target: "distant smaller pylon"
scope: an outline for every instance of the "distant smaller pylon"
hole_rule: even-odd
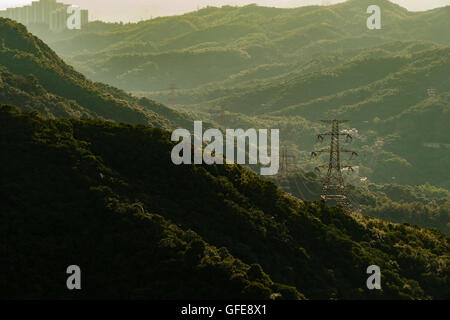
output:
[[[290,153],[288,147],[284,146],[281,150],[280,169],[280,173],[282,176],[286,176],[294,169],[295,165],[295,160],[296,160],[295,156]]]
[[[434,99],[436,96],[436,89],[434,88],[428,88],[427,91],[428,96],[430,99]]]

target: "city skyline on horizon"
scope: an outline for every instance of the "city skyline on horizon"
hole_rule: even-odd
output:
[[[32,1],[30,4],[23,6],[8,8],[5,10],[0,10],[0,17],[12,19],[25,25],[26,26],[39,26],[39,28],[47,28],[51,31],[60,31],[66,28],[73,29],[80,29],[83,25],[87,24],[89,19],[88,14],[88,10],[83,9],[77,10],[79,19],[78,22],[68,20],[70,16],[74,15],[74,10],[69,10],[71,5],[53,0],[46,0],[44,1]]]
[[[291,8],[312,5],[335,4],[345,2],[346,0],[261,0],[127,0],[126,2],[122,0],[57,0],[58,2],[76,5],[89,10],[90,13],[89,20],[100,20],[108,22],[135,22],[161,16],[177,15],[193,11],[208,6],[214,6],[219,7],[225,5],[246,5],[254,3],[262,6],[266,6],[284,8]],[[388,0],[412,11],[424,11],[439,7],[450,6],[450,0],[430,0],[425,3],[421,0]],[[13,7],[19,7],[31,4],[34,0],[2,0],[2,4],[0,4],[0,10]]]

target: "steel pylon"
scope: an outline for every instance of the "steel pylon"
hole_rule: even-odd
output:
[[[344,149],[340,147],[340,140],[341,136],[345,136],[348,142],[352,141],[352,136],[345,132],[341,132],[338,126],[342,123],[348,122],[348,120],[321,120],[322,122],[331,124],[331,131],[318,134],[318,141],[323,141],[325,136],[331,136],[330,146],[331,147],[312,151],[312,157],[316,156],[320,153],[326,152],[329,153],[329,163],[316,167],[316,170],[320,170],[320,168],[327,168],[327,174],[322,189],[321,198],[329,205],[341,206],[348,210],[352,210],[353,206],[346,192],[344,180],[342,174],[342,169],[346,168],[353,171],[352,167],[348,165],[341,165],[340,156],[341,153],[351,153],[352,157],[357,155],[356,151]]]

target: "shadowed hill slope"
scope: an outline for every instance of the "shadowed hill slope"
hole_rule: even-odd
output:
[[[39,39],[27,32],[24,26],[8,19],[0,18],[0,84],[2,88],[0,95],[2,103],[10,103],[19,105],[24,108],[33,108],[48,116],[67,117],[71,116],[80,117],[93,117],[116,121],[170,128],[190,122],[187,117],[160,104],[147,99],[138,99],[122,91],[100,83],[94,83],[65,63],[45,44]]]
[[[170,159],[171,143],[167,132],[157,129],[93,120],[45,120],[34,114],[25,114],[12,107],[2,107],[0,114],[1,158],[1,193],[3,197],[0,219],[6,255],[0,255],[2,270],[0,276],[7,289],[1,296],[21,297],[76,298],[65,291],[65,268],[70,264],[78,263],[86,270],[85,289],[80,297],[209,298],[245,297],[267,298],[273,293],[281,293],[284,298],[305,298],[340,299],[367,298],[448,298],[448,239],[438,231],[388,223],[326,207],[320,203],[302,202],[285,194],[274,185],[239,166],[174,166]],[[382,272],[382,291],[366,289],[367,267],[373,264],[380,265]]]

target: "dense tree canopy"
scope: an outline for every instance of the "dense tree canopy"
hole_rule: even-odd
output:
[[[0,214],[4,254],[0,255],[2,296],[21,298],[112,298],[116,297],[141,298],[268,298],[275,293],[281,293],[284,298],[400,298],[448,298],[448,239],[438,231],[384,222],[357,214],[350,214],[313,202],[302,202],[283,193],[272,183],[239,166],[173,165],[170,160],[171,143],[167,132],[152,128],[92,120],[45,120],[35,113],[20,113],[16,107],[3,106],[0,113],[1,173],[2,208]],[[85,287],[80,296],[70,294],[65,288],[65,267],[76,263],[85,269]],[[371,264],[380,265],[382,272],[383,290],[374,292],[365,289],[366,269]]]

